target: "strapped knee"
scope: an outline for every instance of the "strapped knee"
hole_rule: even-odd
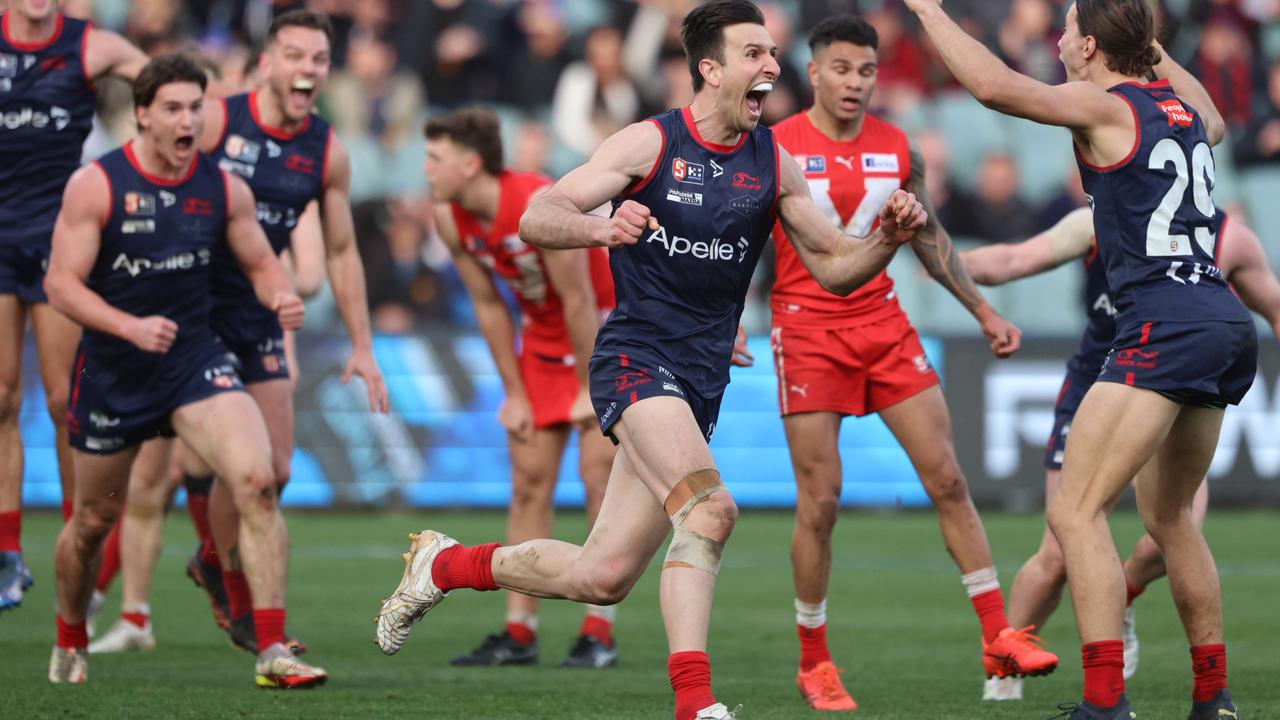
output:
[[[670,516],[674,531],[663,565],[663,569],[676,567],[695,568],[709,573],[714,576],[718,573],[725,544],[684,527],[684,522],[695,507],[705,501],[715,492],[728,492],[721,482],[718,471],[713,468],[707,468],[691,473],[679,481],[666,498],[664,506]]]

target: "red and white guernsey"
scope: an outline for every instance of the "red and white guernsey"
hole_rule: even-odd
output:
[[[455,203],[450,206],[463,248],[510,285],[520,305],[524,353],[533,353],[546,359],[559,358],[567,362],[572,356],[572,347],[564,317],[562,302],[549,281],[540,250],[523,242],[518,235],[519,222],[533,195],[553,181],[541,174],[504,171],[500,176],[499,208],[491,226],[486,230],[480,221]],[[589,253],[591,279],[599,310],[611,310],[615,302],[607,251],[603,248],[590,248]]]
[[[878,225],[878,212],[895,190],[906,186],[910,173],[908,138],[899,128],[867,114],[860,134],[852,141],[834,141],[815,127],[806,112],[797,113],[772,127],[780,145],[793,154],[807,180],[814,202],[837,227],[854,236],[865,237]],[[847,327],[874,322],[900,312],[892,279],[883,271],[847,298],[824,291],[808,272],[778,222],[774,230],[776,253],[776,279],[771,293],[774,325],[796,326]]]

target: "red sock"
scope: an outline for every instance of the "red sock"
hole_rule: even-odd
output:
[[[0,513],[0,552],[21,552],[21,543],[20,539],[21,533],[22,515],[20,510]]]
[[[612,628],[612,624],[608,619],[593,615],[586,615],[583,620],[580,630],[579,635],[591,637],[606,645],[611,647],[613,643],[611,632]]]
[[[1123,676],[1123,643],[1120,639],[1082,644],[1082,658],[1085,677],[1084,692],[1084,700],[1100,708],[1108,708],[1116,705],[1125,688]]]
[[[85,649],[88,645],[87,629],[84,620],[76,624],[65,623],[59,615],[56,619],[57,634],[56,645],[61,648],[68,649]]]
[[[122,612],[120,617],[124,620],[131,623],[139,628],[145,628],[149,620],[149,614],[138,612]]]
[[[102,550],[102,561],[95,585],[95,589],[102,593],[107,591],[120,568],[120,540],[122,519],[117,521],[108,535]]]
[[[252,609],[257,646],[260,652],[274,644],[284,642],[284,631],[286,611],[282,608],[274,608],[270,609]]]
[[[831,658],[826,640],[826,623],[816,628],[812,628],[797,624],[797,629],[801,651],[800,660],[800,670],[806,671],[823,662],[830,662]]]
[[[493,554],[501,544],[497,542],[470,547],[460,545],[452,546],[439,553],[433,562],[432,569],[432,578],[441,591],[446,592],[459,588],[466,588],[483,591],[490,591],[499,589],[493,580],[491,564]]]
[[[1140,586],[1136,585],[1131,581],[1126,578],[1126,607],[1131,606],[1134,600],[1142,594],[1145,590],[1145,586]]]
[[[228,611],[232,619],[237,619],[252,611],[252,597],[244,572],[229,570],[224,568],[222,574],[228,601]]]
[[[991,643],[1003,629],[1010,627],[1006,616],[1003,596],[1000,588],[978,594],[970,598],[981,624],[984,642]]]
[[[61,513],[64,524],[70,520],[74,512],[74,508],[73,501],[64,499],[61,504]]]
[[[505,629],[517,643],[527,646],[533,644],[536,640],[536,631],[528,625],[521,623],[509,622],[505,624]]]
[[[668,667],[671,685],[675,693],[675,720],[694,720],[698,711],[716,703],[710,687],[711,675],[708,654],[700,651],[688,651],[670,654],[668,661]]]
[[[1206,702],[1215,698],[1219,692],[1227,687],[1227,661],[1225,643],[1191,646],[1190,651],[1192,659],[1194,678],[1193,701],[1198,702]]]

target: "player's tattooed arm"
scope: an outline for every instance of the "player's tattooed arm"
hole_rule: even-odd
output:
[[[1029,239],[1013,244],[995,243],[960,252],[960,257],[971,277],[981,285],[996,286],[1050,270],[1072,260],[1083,258],[1093,248],[1094,238],[1091,211],[1087,208],[1078,208],[1065,216],[1049,229]]]
[[[988,303],[977,288],[960,258],[948,233],[938,220],[937,214],[930,201],[925,180],[925,164],[919,147],[912,140],[909,144],[910,175],[906,189],[917,197],[927,214],[925,224],[910,243],[911,248],[929,275],[946,289],[968,310],[976,315],[980,309]]]
[[[1230,218],[1217,240],[1221,245],[1219,261],[1220,267],[1246,307],[1264,316],[1276,337],[1280,339],[1280,285],[1257,235],[1236,218]]]
[[[304,311],[301,300],[294,292],[282,265],[272,249],[257,219],[255,200],[247,184],[237,176],[224,171],[228,210],[227,215],[226,240],[228,245],[262,305],[276,313],[283,329],[296,330],[302,325]]]
[[[89,33],[86,51],[86,74],[95,80],[105,76],[112,76],[131,83],[150,59],[147,55],[119,34],[111,31],[94,28]]]
[[[605,140],[585,164],[569,172],[552,187],[534,198],[521,218],[519,233],[524,242],[547,249],[562,249],[588,247],[612,247],[635,243],[646,229],[657,229],[658,225],[649,208],[629,200],[623,203],[611,218],[588,214],[593,210],[621,195],[649,176],[662,152],[664,140],[661,132],[653,122],[645,121],[627,127]]]

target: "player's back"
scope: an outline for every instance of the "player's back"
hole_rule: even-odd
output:
[[[15,238],[40,237],[48,243],[66,182],[80,165],[83,144],[91,129],[97,95],[87,74],[84,52],[91,26],[88,22],[59,15],[53,36],[44,43],[20,43],[10,37],[10,13],[0,14],[0,139],[0,242]]]
[[[707,397],[718,395],[728,383],[728,369],[734,336],[752,274],[773,224],[779,190],[776,143],[770,130],[761,126],[742,136],[736,146],[721,146],[702,140],[688,108],[672,110],[650,119],[663,133],[663,146],[648,176],[613,203],[615,208],[628,198],[648,207],[660,225],[659,230],[645,230],[637,243],[612,249],[610,259],[618,305],[599,333],[596,354],[624,354],[634,348],[654,354],[692,388]]]
[[[909,144],[906,135],[893,125],[867,114],[860,135],[851,141],[835,141],[816,128],[805,110],[780,122],[773,128],[778,143],[793,155],[804,173],[815,203],[833,224],[851,235],[865,237],[877,227],[878,212],[894,191],[906,185],[910,172]],[[875,322],[899,310],[893,283],[885,270],[848,297],[839,297],[822,289],[804,266],[779,222],[775,227],[776,273],[771,302],[776,324],[854,325]]]
[[[1174,95],[1167,81],[1148,84],[1124,83],[1109,90],[1130,104],[1138,127],[1130,156],[1110,167],[1096,167],[1078,157],[1084,187],[1090,198],[1099,251],[1119,316],[1145,320],[1198,320],[1249,321],[1248,313],[1230,291],[1221,270],[1216,266],[1216,212],[1211,194],[1214,178],[1213,157],[1203,124],[1196,112]]]
[[[174,345],[167,354],[146,353],[122,338],[86,329],[81,347],[107,366],[130,366],[133,370],[160,365],[168,357],[180,355],[184,346],[193,345],[209,337],[209,272],[213,246],[225,239],[228,198],[224,176],[213,159],[197,153],[186,176],[173,182],[146,174],[137,160],[132,142],[96,161],[108,179],[111,196],[110,214],[101,232],[101,246],[86,285],[114,307],[138,317],[162,315],[179,325]]]
[[[455,203],[451,204],[452,215],[463,248],[509,285],[519,302],[526,349],[548,356],[568,356],[571,350],[562,301],[549,279],[541,251],[519,238],[519,221],[534,194],[551,184],[550,178],[540,174],[505,170],[498,177],[500,190],[498,210],[491,225],[486,228],[480,220]],[[588,255],[591,279],[598,309],[613,308],[613,286],[607,270],[607,251],[601,247],[584,250]]]

